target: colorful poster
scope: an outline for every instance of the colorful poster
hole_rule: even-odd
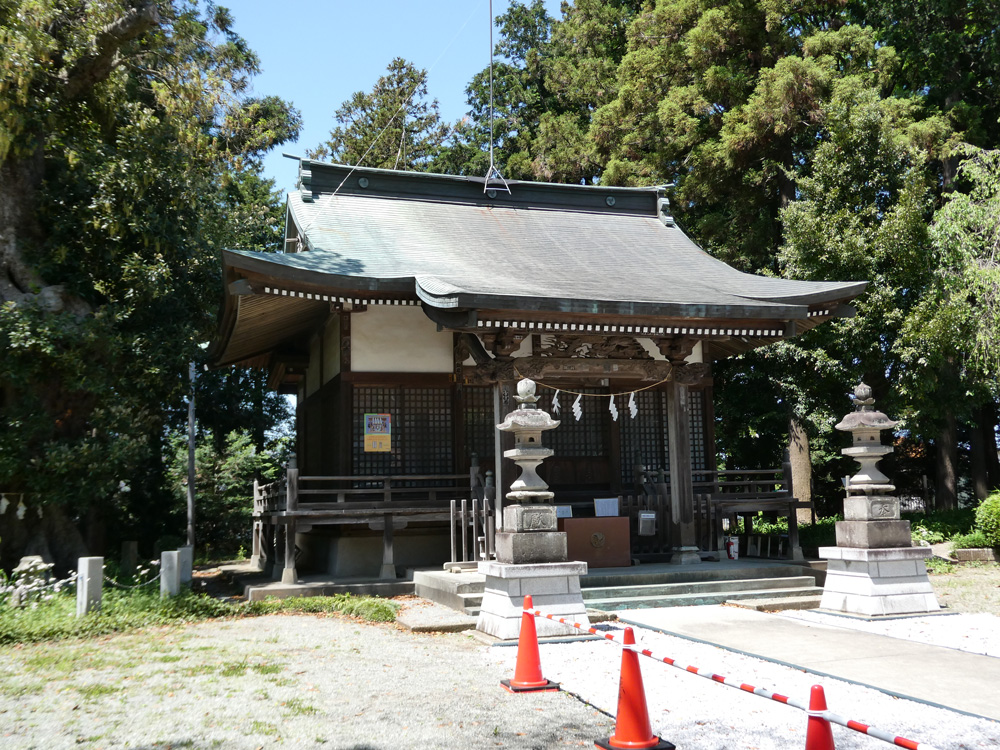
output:
[[[364,418],[364,452],[391,452],[391,414],[365,413]]]

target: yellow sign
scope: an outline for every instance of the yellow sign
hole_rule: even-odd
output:
[[[364,452],[391,452],[391,414],[385,414],[365,413],[364,418]]]

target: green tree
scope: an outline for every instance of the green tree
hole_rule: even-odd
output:
[[[619,67],[617,97],[596,111],[590,133],[605,164],[602,180],[612,184],[677,183],[672,197],[675,214],[706,249],[745,271],[776,271],[775,255],[781,239],[780,209],[796,197],[796,177],[807,164],[822,125],[823,109],[835,81],[846,75],[863,75],[875,84],[892,65],[891,50],[880,50],[872,31],[844,24],[843,10],[823,0],[807,2],[715,2],[668,0],[638,15],[628,30],[628,50]]]
[[[250,547],[254,480],[264,484],[278,479],[288,458],[291,440],[285,435],[276,435],[262,448],[258,448],[252,435],[246,430],[234,430],[221,436],[210,431],[203,432],[196,444],[195,459],[195,475],[198,510],[196,514],[196,537],[208,556],[233,556],[242,548],[247,551]],[[186,433],[176,433],[170,439],[171,452],[168,474],[175,507],[183,508],[186,502],[188,450]]]
[[[927,227],[933,208],[932,183],[926,167],[927,154],[915,146],[911,138],[917,106],[911,101],[881,98],[879,92],[850,77],[839,81],[825,110],[822,140],[812,155],[808,173],[798,179],[799,198],[781,211],[785,241],[779,257],[783,273],[796,279],[860,278],[869,280],[868,292],[856,301],[857,316],[831,322],[782,347],[794,350],[799,365],[825,360],[843,364],[835,367],[786,368],[782,376],[799,416],[812,433],[833,443],[843,443],[829,431],[830,406],[835,410],[848,406],[835,396],[860,379],[872,386],[882,411],[904,418],[906,427],[915,436],[933,435],[939,416],[925,401],[914,401],[904,387],[908,364],[900,350],[902,333],[933,280],[933,252]],[[836,458],[837,450],[826,451],[836,470],[850,470]],[[821,473],[829,473],[820,461],[814,461]]]
[[[187,365],[214,329],[215,290],[221,288],[217,251],[259,231],[251,226],[273,216],[275,196],[256,173],[264,150],[298,133],[298,115],[276,98],[254,99],[246,95],[248,80],[257,71],[257,59],[234,30],[227,10],[193,3],[119,0],[103,3],[9,0],[0,5],[0,311],[1,383],[0,490],[31,492],[34,504],[48,504],[44,518],[79,516],[86,521],[93,549],[99,549],[105,521],[113,518],[140,526],[155,521],[164,499],[162,458],[170,404],[179,404],[186,389]],[[17,551],[4,540],[4,563]]]
[[[440,119],[437,100],[427,101],[427,73],[402,58],[394,58],[388,66],[386,74],[380,77],[370,92],[357,91],[335,111],[336,125],[331,132],[328,140],[309,153],[311,158],[332,160],[340,163],[390,169],[424,170],[440,151],[450,129]]]
[[[432,171],[451,174],[485,176],[490,167],[489,155],[491,140],[494,150],[494,163],[506,179],[529,179],[533,178],[531,149],[541,115],[553,103],[544,82],[540,61],[549,42],[553,21],[546,11],[543,0],[532,0],[530,6],[516,1],[494,21],[501,35],[494,49],[492,105],[492,134],[490,130],[491,91],[489,67],[475,74],[466,90],[469,113],[454,126],[446,144],[431,167]]]
[[[549,17],[542,0],[534,0],[529,4],[516,2],[495,21],[501,35],[494,52],[500,59],[494,66],[493,129],[494,162],[506,178],[578,183],[590,183],[600,176],[603,165],[588,134],[594,109],[613,99],[618,89],[617,67],[626,51],[626,29],[643,4],[642,0],[581,0],[563,6],[561,20]],[[485,175],[489,165],[490,123],[489,69],[477,73],[466,91],[470,108],[468,116],[456,126],[452,139],[435,168],[447,172]]]
[[[955,183],[959,189],[948,194],[944,204],[936,211],[930,232],[936,255],[932,282],[903,330],[900,351],[910,367],[905,386],[912,399],[940,403],[942,394],[942,372],[951,376],[957,396],[944,402],[950,407],[959,404],[958,416],[966,419],[970,452],[973,494],[981,500],[1000,485],[1000,463],[997,459],[996,404],[1000,394],[996,379],[1000,366],[1000,271],[997,248],[1000,244],[1000,152],[967,146],[959,151],[967,157],[958,168]]]

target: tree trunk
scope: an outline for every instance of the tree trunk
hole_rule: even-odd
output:
[[[957,436],[958,428],[954,410],[948,409],[937,440],[936,451],[936,487],[935,508],[939,510],[954,509],[958,506],[957,489],[957,465],[958,461]]]
[[[990,493],[990,488],[986,455],[989,447],[987,443],[987,432],[992,439],[994,426],[987,423],[986,411],[985,407],[979,407],[973,411],[973,422],[970,426],[970,451],[972,484],[974,495],[977,500],[982,500]]]
[[[991,402],[982,406],[980,410],[982,420],[979,424],[984,444],[984,460],[986,468],[987,487],[990,492],[1000,489],[1000,454],[997,443],[997,429],[998,419],[996,403]]]
[[[808,436],[804,426],[800,420],[793,416],[789,420],[789,434],[788,453],[791,472],[792,493],[801,502],[811,502],[811,463]],[[800,508],[795,511],[799,524],[812,524],[812,511],[807,508]]]

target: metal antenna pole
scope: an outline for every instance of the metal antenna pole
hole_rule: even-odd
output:
[[[504,184],[502,188],[497,185],[492,186],[493,190],[503,190],[509,194],[511,190],[494,162],[494,142],[495,138],[494,127],[494,98],[493,77],[494,55],[493,30],[494,20],[492,6],[492,0],[489,3],[490,23],[490,60],[489,73],[490,87],[489,110],[489,146],[490,162],[484,185],[484,192],[491,189],[490,182],[494,175]]]

